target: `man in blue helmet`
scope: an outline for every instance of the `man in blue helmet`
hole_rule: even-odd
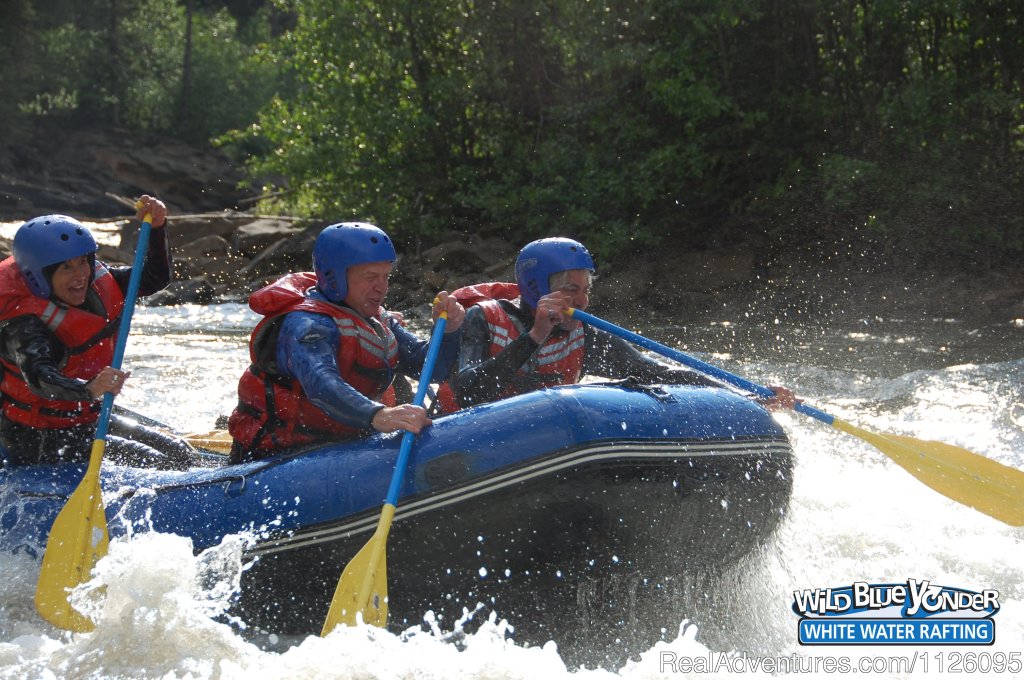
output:
[[[96,260],[97,244],[90,231],[76,219],[62,215],[48,215],[27,221],[15,233],[12,256],[0,263],[0,437],[6,465],[88,460],[104,392],[119,394],[130,372],[111,368],[118,326],[132,267],[109,267]],[[169,467],[181,466],[191,452],[187,445],[116,415],[111,420],[107,451],[113,461]],[[140,295],[149,295],[165,287],[171,278],[171,257],[165,230],[167,207],[154,197],[141,196],[137,216],[151,213],[153,229],[141,277]],[[135,440],[141,440],[159,447],[160,452]]]
[[[404,430],[416,433],[431,421],[422,407],[396,404],[392,383],[397,373],[418,377],[429,344],[405,330],[398,319],[382,307],[397,254],[389,237],[378,227],[365,223],[339,223],[323,228],[316,241],[313,254],[314,272],[291,273],[250,296],[250,308],[264,316],[253,332],[250,343],[251,365],[239,381],[239,401],[228,422],[233,441],[231,460],[235,463],[264,458],[278,451],[316,442],[364,435],[368,433]],[[447,310],[448,322],[433,380],[446,376],[457,355],[464,307],[442,290],[434,304],[433,316]]]
[[[593,259],[582,243],[568,238],[545,238],[530,243],[520,251],[515,266],[516,284],[496,283],[466,287],[452,294],[468,307],[456,373],[438,392],[438,406],[442,413],[550,386],[575,384],[585,375],[637,378],[643,382],[724,386],[723,384],[684,368],[671,367],[647,357],[619,337],[585,326],[565,314],[569,308],[587,309],[594,271]],[[793,397],[787,389],[774,387],[779,405]]]

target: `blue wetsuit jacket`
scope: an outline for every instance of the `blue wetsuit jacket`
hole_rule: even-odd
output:
[[[337,363],[338,348],[341,340],[339,328],[330,317],[310,312],[290,312],[283,321],[277,343],[276,358],[280,374],[296,379],[309,399],[333,419],[351,427],[370,429],[373,417],[384,405],[360,393],[341,377]],[[396,372],[418,379],[426,356],[428,341],[421,340],[407,330],[392,316],[386,313],[384,317],[398,342],[399,358]],[[453,332],[444,334],[437,363],[430,382],[439,382],[446,379],[459,354],[461,333]]]

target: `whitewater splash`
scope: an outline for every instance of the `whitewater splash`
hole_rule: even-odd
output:
[[[3,579],[4,643],[0,643],[0,678],[198,678],[262,680],[274,678],[360,680],[374,678],[479,680],[560,679],[744,678],[821,672],[832,659],[877,670],[871,677],[937,676],[939,653],[882,648],[803,649],[784,645],[771,653],[741,649],[719,654],[697,640],[699,628],[683,622],[679,636],[670,643],[660,643],[615,673],[605,670],[568,670],[553,643],[541,647],[521,648],[507,638],[508,624],[492,617],[471,634],[451,635],[451,631],[413,629],[397,635],[375,627],[339,627],[325,638],[309,636],[282,652],[267,651],[248,642],[224,615],[237,591],[245,539],[236,536],[195,556],[189,539],[161,533],[143,533],[111,542],[109,554],[98,563],[93,578],[74,593],[73,602],[97,621],[94,632],[73,635],[51,628],[32,615],[11,617],[12,612],[29,612],[38,564],[26,556],[6,556],[0,563]],[[890,560],[881,572],[903,573],[919,568],[911,552],[893,550],[866,529],[858,542],[850,536],[825,551],[791,525],[774,551],[729,585],[739,593],[768,600],[781,584],[794,578],[785,553],[794,549],[805,551],[809,561],[802,576],[812,582],[846,562],[851,574],[863,574],[865,551],[873,564]],[[786,618],[786,597],[781,597],[761,615],[739,606],[743,598],[735,598],[731,608],[717,615],[734,618],[738,633],[754,641],[777,618],[795,624],[795,618]],[[1023,597],[1018,584],[1002,592],[1015,602],[995,618],[1003,643],[984,648],[986,654],[1019,649],[1023,618],[1018,602]],[[966,559],[973,576],[1002,584],[1019,569],[1020,549],[995,563],[978,555]],[[951,564],[948,578],[963,578],[965,564]],[[908,547],[919,550],[926,541],[912,539]],[[838,497],[840,518],[848,497]],[[813,505],[805,505],[798,512],[815,512]],[[918,664],[911,674],[906,663]]]
[[[244,568],[241,536],[196,556],[188,539],[162,534],[142,534],[114,540],[94,579],[76,597],[100,619],[95,632],[71,635],[42,623],[31,605],[39,562],[26,554],[0,555],[0,678],[378,678],[486,680],[609,678],[769,677],[759,659],[797,659],[792,674],[807,675],[808,663],[842,657],[882,664],[869,677],[938,677],[939,660],[950,663],[952,653],[1010,654],[1024,650],[1024,529],[1008,527],[930,491],[867,444],[795,414],[779,414],[797,457],[791,508],[774,541],[711,590],[692,594],[681,629],[617,671],[568,669],[554,645],[525,648],[508,639],[509,624],[490,618],[462,636],[435,627],[396,634],[373,628],[339,628],[326,638],[308,637],[271,650],[257,646],[223,614],[237,592],[237,579]],[[898,366],[884,363],[893,348],[879,343],[878,356],[862,356],[871,338],[859,339],[857,361],[845,366],[816,366],[801,347],[799,360],[762,359],[757,363],[729,357],[726,368],[761,383],[793,385],[814,404],[871,430],[948,441],[1024,470],[1024,359],[1004,357],[1020,337],[999,335],[1000,342],[978,348],[979,361],[933,367],[936,355],[925,340],[899,345]],[[800,647],[796,642],[797,618],[791,610],[794,590],[842,586],[855,581],[902,582],[911,577],[949,586],[999,590],[1002,608],[995,617],[996,644],[982,649]],[[141,310],[125,362],[133,364],[135,386],[124,394],[126,405],[149,415],[168,414],[184,429],[202,429],[229,405],[246,359],[244,331],[253,322],[243,306]],[[845,336],[814,356],[842,356]],[[928,364],[923,369],[907,360],[912,351]],[[896,662],[918,661],[912,673]]]
[[[92,579],[75,590],[71,602],[97,622],[91,633],[70,634],[48,627],[34,616],[5,619],[0,652],[1,678],[330,678],[353,680],[368,678],[596,678],[617,677],[608,671],[567,671],[554,644],[531,648],[519,647],[507,639],[508,623],[490,618],[475,633],[453,636],[435,627],[429,633],[416,629],[397,635],[375,627],[337,627],[327,638],[309,636],[283,653],[265,651],[246,641],[230,623],[215,619],[226,612],[238,588],[244,540],[236,537],[194,556],[190,540],[172,534],[144,533],[111,542],[109,554],[98,562]],[[3,563],[5,613],[29,611],[38,565],[24,556],[7,556]],[[688,627],[680,638],[649,653],[670,650],[677,655],[706,655],[710,650],[695,641],[696,627]],[[643,667],[656,668],[657,662],[641,660],[623,669],[624,677],[650,677]]]

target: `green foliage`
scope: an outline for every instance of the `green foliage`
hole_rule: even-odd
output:
[[[245,10],[250,19],[242,34],[227,9],[194,11],[190,57],[194,75],[189,91],[184,91],[183,74],[186,45],[186,9],[177,0],[120,0],[116,3],[94,0],[69,3],[53,0],[38,14],[25,10],[15,15],[13,39],[0,41],[12,55],[1,62],[19,64],[19,78],[4,78],[18,85],[4,105],[16,109],[22,121],[37,116],[65,116],[76,122],[116,124],[141,132],[172,134],[189,141],[204,143],[211,137],[250,123],[276,90],[279,82],[278,66],[264,57],[269,36],[267,14]],[[0,108],[0,130],[20,122]]]
[[[296,3],[296,28],[275,45],[275,60],[289,64],[297,86],[289,100],[275,99],[261,114],[251,133],[272,141],[274,151],[252,163],[255,173],[285,176],[289,186],[281,201],[291,208],[331,217],[373,219],[399,232],[415,228],[430,232],[447,226],[447,220],[432,207],[447,201],[454,188],[450,171],[453,157],[464,156],[463,122],[467,112],[461,97],[466,44],[453,19],[458,13],[441,2],[338,2],[318,1]]]
[[[892,257],[968,263],[1015,262],[1024,251],[1024,7],[999,0],[718,0],[530,0],[472,3],[457,0],[10,0],[1,10],[0,73],[13,95],[0,100],[0,133],[31,116],[71,116],[200,140],[219,135],[218,142],[249,158],[250,173],[268,197],[262,207],[333,219],[375,220],[399,238],[498,229],[522,241],[554,233],[576,236],[604,258],[667,241],[697,250],[749,239],[751,230],[769,233],[780,248],[851,252],[872,248]],[[191,79],[185,78],[186,10],[192,6]]]
[[[280,67],[267,57],[267,43],[270,38],[265,19],[260,21],[262,14],[248,24],[246,33],[241,39],[237,33],[236,20],[225,9],[214,12],[197,13],[194,18],[193,37],[193,80],[187,96],[187,105],[180,107],[171,129],[185,139],[199,143],[233,129],[244,128],[256,119],[258,111],[271,100],[280,84]],[[177,96],[184,96],[179,86]]]
[[[815,68],[821,75],[815,82],[822,102],[816,125],[826,133],[798,150],[813,168],[813,176],[798,177],[791,169],[780,173],[773,186],[794,186],[794,191],[777,193],[756,212],[773,222],[790,243],[816,237],[856,240],[858,231],[866,241],[880,242],[890,256],[915,261],[976,263],[1011,262],[1020,256],[1024,242],[1024,158],[1012,138],[1023,117],[1020,55],[1024,53],[1020,10],[992,0],[952,3],[942,0],[886,1],[867,4],[848,2],[822,4],[815,21],[820,30]]]

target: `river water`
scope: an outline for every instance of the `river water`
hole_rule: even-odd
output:
[[[213,619],[230,596],[240,562],[240,549],[233,542],[194,557],[188,540],[168,535],[142,535],[114,542],[92,585],[94,598],[106,588],[101,621],[94,633],[70,635],[44,624],[33,611],[32,596],[39,565],[24,555],[0,555],[0,678],[454,678],[458,679],[760,677],[766,661],[780,663],[781,675],[824,675],[828,664],[847,658],[869,677],[913,677],[988,668],[1008,678],[1024,650],[1024,529],[1009,527],[932,492],[865,442],[788,411],[776,416],[790,436],[797,459],[793,496],[787,517],[771,544],[731,576],[681,621],[679,635],[618,669],[567,669],[555,646],[524,648],[506,640],[501,620],[489,621],[457,648],[438,635],[397,636],[374,629],[338,629],[327,638],[311,637],[290,648],[265,652]],[[1024,470],[1024,322],[971,327],[949,319],[896,320],[847,318],[840,324],[751,323],[738,319],[681,328],[638,322],[638,331],[762,384],[785,384],[819,408],[869,430],[952,443]],[[187,431],[209,430],[217,417],[230,411],[238,378],[247,363],[246,341],[255,316],[241,304],[138,309],[124,364],[133,374],[118,403]],[[855,584],[906,584],[910,579],[975,591],[998,590],[995,645],[981,647],[869,646],[800,646],[797,641],[797,618],[792,610],[794,591]]]

